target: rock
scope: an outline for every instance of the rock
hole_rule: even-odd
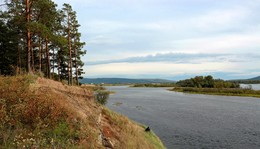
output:
[[[150,130],[149,125],[145,130],[146,132],[150,132]]]
[[[113,149],[114,147],[113,143],[107,138],[103,138],[103,142],[102,140],[104,146],[109,148]]]

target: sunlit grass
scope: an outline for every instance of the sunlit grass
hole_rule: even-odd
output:
[[[114,144],[116,148],[122,149],[120,148],[134,149],[138,148],[147,149],[165,148],[160,141],[153,133],[150,134],[144,131],[145,128],[133,122],[127,118],[112,111],[97,103],[91,95],[87,96],[81,96],[78,94],[92,94],[92,92],[79,87],[70,87],[54,81],[37,77],[33,75],[26,75],[24,76],[0,77],[0,148],[94,148],[105,148],[102,144],[97,142],[100,134],[101,129]],[[97,125],[97,120],[100,114],[102,112],[102,125]]]
[[[183,87],[176,87],[172,89],[171,90],[171,91],[175,91],[188,93],[203,94],[217,95],[234,96],[241,96],[252,97],[256,97],[260,98],[260,91],[256,90],[249,89],[235,88],[201,88]]]

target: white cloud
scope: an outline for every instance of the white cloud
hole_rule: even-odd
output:
[[[86,64],[91,65],[96,65],[114,63],[134,63],[153,62],[162,62],[181,63],[185,64],[196,63],[200,63],[214,61],[214,62],[219,61],[237,61],[236,59],[232,58],[232,55],[228,54],[216,54],[196,53],[157,53],[155,54],[147,55],[143,56],[129,57],[123,58],[119,58],[107,60],[99,61],[90,61],[86,62]]]
[[[238,74],[245,74],[248,70],[248,74],[258,74],[257,70],[259,63],[258,58],[253,58],[251,54],[260,55],[260,24],[259,20],[260,0],[250,0],[246,1],[238,0],[217,1],[211,0],[111,0],[103,0],[99,1],[95,0],[66,0],[68,1],[54,0],[59,3],[70,2],[77,12],[81,28],[83,39],[86,39],[88,54],[84,57],[84,61],[91,61],[97,65],[89,66],[86,62],[86,76],[109,75],[132,75],[153,74],[157,75],[194,73],[220,71],[229,72],[231,71]],[[161,61],[155,53],[164,53],[166,55],[170,53],[184,53],[189,54],[204,53],[213,54],[220,53],[229,54],[227,56],[215,58],[211,57],[203,57],[194,62],[195,57],[190,57],[193,62],[180,56],[179,59],[187,62],[180,64],[173,64],[168,61],[166,56]],[[154,54],[153,60],[144,59],[150,54]],[[246,53],[250,53],[251,55],[242,57],[237,55]],[[144,62],[135,63],[139,56]],[[103,60],[110,64],[105,65]]]
[[[260,39],[260,34],[234,34],[229,35],[224,35],[211,37],[201,38],[195,38],[186,40],[174,41],[170,44],[178,49],[182,49],[186,51],[200,52],[217,53],[217,52],[222,53],[260,53],[260,47],[259,43]]]
[[[148,74],[159,74],[167,76],[172,75],[170,76],[174,76],[188,73],[193,74],[201,74],[202,72],[206,73],[208,72],[223,71],[229,71],[233,70],[236,65],[229,63],[212,62],[200,64],[178,64],[168,63],[158,62],[155,62],[151,63],[119,63],[107,64],[101,65],[87,66],[87,72],[88,76],[99,76],[103,74],[110,75],[117,75],[119,74],[125,76],[137,75]]]
[[[203,29],[201,30],[212,31],[221,29],[232,28],[230,27],[235,28],[237,27],[236,24],[241,22],[245,20],[250,13],[250,11],[248,8],[244,7],[236,7],[234,8],[214,10],[211,12],[207,12],[209,13],[191,19],[191,27],[193,23],[193,25],[198,28]]]

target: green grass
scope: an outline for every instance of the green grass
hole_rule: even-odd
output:
[[[145,130],[146,126],[143,125],[138,123],[131,120],[106,108],[103,109],[103,114],[109,117],[109,123],[115,128],[119,128],[120,130],[120,139],[118,140],[122,141],[120,148],[134,149],[138,148],[149,149],[164,149],[166,148],[161,141],[155,134],[153,131],[147,132],[145,132]]]
[[[163,144],[158,138],[155,133],[151,130],[152,131],[146,132],[145,133],[145,137],[150,143],[154,145],[156,149],[165,149],[166,148]],[[147,126],[143,126],[142,124],[143,129],[147,128]]]
[[[172,91],[183,92],[187,93],[202,94],[216,95],[233,96],[239,96],[252,97],[256,97],[260,98],[260,91],[248,89],[234,88],[201,88],[183,87],[176,87],[170,90]]]

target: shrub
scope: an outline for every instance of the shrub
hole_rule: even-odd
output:
[[[105,105],[107,102],[107,100],[109,96],[109,92],[104,90],[97,90],[95,93],[95,98],[97,102],[103,105]]]

